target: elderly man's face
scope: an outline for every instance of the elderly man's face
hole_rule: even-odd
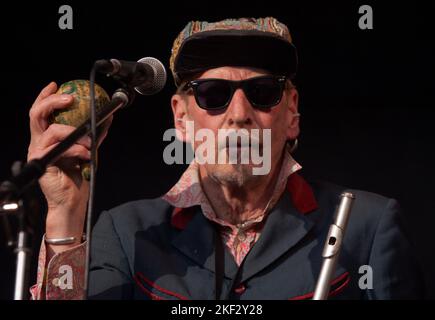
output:
[[[212,130],[217,142],[219,129],[246,129],[249,133],[253,129],[259,129],[261,138],[264,129],[271,129],[270,149],[271,153],[271,173],[279,163],[287,139],[295,139],[299,133],[299,119],[296,115],[298,107],[298,95],[296,89],[285,89],[280,103],[275,106],[265,110],[256,109],[251,104],[240,87],[235,91],[231,101],[227,108],[218,112],[201,109],[197,104],[192,93],[184,95],[174,95],[172,99],[172,106],[176,128],[184,133],[181,138],[187,142],[193,143],[195,151],[203,141],[195,141],[193,137],[188,135],[185,121],[194,121],[195,133],[200,129],[206,128]],[[214,179],[217,183],[240,186],[263,176],[254,175],[252,168],[259,165],[250,164],[242,164],[238,160],[236,164],[221,164],[217,163],[213,164],[207,163],[200,166],[201,175]],[[239,67],[221,67],[208,70],[201,75],[199,79],[215,78],[231,80],[243,80],[268,74],[262,70]],[[215,151],[217,155],[228,150],[219,150],[216,142]],[[263,139],[260,139],[260,154],[264,148],[261,144]]]

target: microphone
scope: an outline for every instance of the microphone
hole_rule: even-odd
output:
[[[152,95],[157,93],[162,90],[166,82],[166,71],[162,63],[158,60],[152,57],[144,57],[136,62],[132,61],[127,61],[115,59],[106,60],[106,59],[96,61],[95,64],[96,70],[124,83],[135,89],[135,91],[142,95]]]

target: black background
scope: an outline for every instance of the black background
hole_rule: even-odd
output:
[[[53,79],[59,84],[69,80],[87,78],[93,60],[113,57],[130,60],[152,55],[162,61],[169,71],[169,58],[172,42],[189,20],[215,21],[230,17],[273,16],[288,25],[299,53],[300,63],[296,84],[300,94],[301,129],[300,146],[294,158],[303,166],[303,174],[308,177],[315,177],[353,188],[360,188],[398,199],[403,208],[407,234],[414,243],[425,274],[429,298],[435,298],[435,168],[435,156],[432,130],[435,117],[434,102],[434,53],[433,49],[435,6],[426,1],[401,3],[396,2],[344,1],[228,1],[124,1],[119,2],[71,1],[40,3],[15,2],[1,5],[0,33],[1,37],[1,71],[2,89],[0,111],[0,181],[8,178],[11,164],[16,160],[25,160],[29,140],[28,111],[39,91]],[[151,97],[138,97],[132,106],[117,113],[109,135],[100,150],[96,203],[96,213],[130,200],[146,197],[156,197],[164,193],[177,181],[185,166],[163,164],[162,153],[167,143],[162,141],[163,132],[173,126],[170,108],[170,97],[174,90],[173,82],[171,77],[162,93]],[[13,251],[7,247],[0,225],[0,298],[12,299],[15,262]],[[374,30],[360,30],[358,26],[358,8],[365,4],[371,5],[374,13]],[[44,204],[41,197],[41,212],[35,220],[34,255],[31,273],[33,284],[36,270],[36,257],[44,221]],[[58,26],[59,8],[63,4],[72,5],[74,30],[60,30]],[[100,78],[98,82],[111,92],[115,85],[108,80]]]

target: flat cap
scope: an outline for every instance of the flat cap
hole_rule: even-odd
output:
[[[283,75],[293,78],[296,73],[298,61],[296,49],[292,42],[291,36],[287,26],[272,17],[256,18],[227,19],[213,23],[197,21],[189,22],[174,41],[170,62],[170,66],[176,85],[180,85],[184,79],[209,69],[225,66],[239,66],[260,68],[275,74]]]

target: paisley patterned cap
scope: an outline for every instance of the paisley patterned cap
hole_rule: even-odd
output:
[[[264,69],[274,74],[285,75],[289,77],[295,77],[297,66],[297,53],[287,26],[272,17],[256,18],[227,19],[213,23],[197,21],[190,21],[174,41],[170,61],[170,66],[176,85],[180,85],[183,79],[211,68],[223,66],[237,66],[254,67]]]

